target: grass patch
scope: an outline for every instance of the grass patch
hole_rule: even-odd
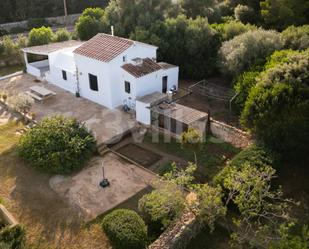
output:
[[[13,65],[15,66],[0,67],[0,77],[3,76],[4,76],[14,73],[18,71],[22,71],[24,69],[24,65]]]
[[[16,145],[18,141],[20,136],[17,134],[16,133],[17,130],[22,128],[23,126],[22,124],[14,122],[10,122],[4,125],[0,125],[0,154],[1,154],[9,150]]]
[[[240,152],[240,149],[235,148],[233,145],[224,142],[214,137],[210,137],[202,146],[201,150],[197,153],[197,157],[198,167],[197,172],[203,179],[209,180],[221,170],[224,166],[227,160],[230,159]],[[187,161],[194,162],[194,154],[190,151],[182,148],[180,143],[175,139],[171,138],[169,142],[165,142],[163,135],[159,135],[159,142],[156,143],[152,142],[151,134],[147,134],[144,139],[144,143],[150,144],[160,151],[164,152],[183,159]]]

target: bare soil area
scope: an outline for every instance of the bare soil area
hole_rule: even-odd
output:
[[[0,126],[1,130],[0,143],[0,196],[5,206],[16,218],[21,223],[26,227],[27,235],[27,246],[32,249],[98,249],[96,248],[106,249],[110,248],[108,241],[99,224],[95,224],[87,227],[85,226],[80,212],[73,208],[63,201],[64,200],[49,187],[49,180],[50,176],[36,171],[25,164],[17,157],[14,148],[18,140],[18,135],[16,132],[20,129],[20,125],[10,124]]]
[[[125,145],[117,150],[117,152],[122,154],[129,158],[129,159],[133,160],[143,166],[147,168],[151,167],[153,165],[159,161],[163,157],[150,150],[141,147],[135,144],[131,143],[130,143],[126,145]]]
[[[229,103],[204,96],[199,94],[194,93],[179,99],[178,103],[198,110],[206,113],[210,112],[211,117],[217,120],[236,127],[240,128],[239,117],[229,110]],[[231,84],[229,80],[221,78],[212,78],[207,80],[216,85],[218,85],[218,87],[222,87],[231,88]],[[186,91],[189,87],[198,82],[190,80],[181,80],[179,84],[180,91]],[[185,95],[182,92],[181,96]]]
[[[56,176],[50,179],[50,185],[57,193],[71,204],[81,210],[83,214],[88,221],[109,210],[117,206],[145,188],[148,187],[155,178],[156,176],[124,160],[112,153],[108,153],[102,157],[96,157],[91,160],[88,167],[75,175],[66,177]],[[104,166],[105,176],[110,181],[110,186],[104,188],[100,187],[99,183],[103,179],[102,166]]]

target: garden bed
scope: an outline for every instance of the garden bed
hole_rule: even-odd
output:
[[[162,157],[159,155],[151,151],[141,147],[135,144],[130,143],[130,144],[125,145],[117,150],[118,153],[122,154],[130,159],[147,168],[151,167],[151,166],[159,161]]]
[[[195,176],[198,182],[205,182],[211,180],[225,165],[227,161],[235,156],[240,150],[231,145],[213,137],[209,137],[205,143],[202,146],[201,150],[197,152],[197,163],[198,168]],[[153,142],[152,139],[151,134],[147,134],[144,139],[142,145],[144,144],[149,147],[178,158],[182,161],[177,164],[180,167],[186,167],[188,162],[194,162],[194,153],[191,151],[182,148],[180,142],[173,138],[170,138],[170,142],[165,142],[164,138],[161,134],[157,143]],[[160,173],[160,167],[165,165],[161,165],[156,169],[157,173]],[[174,160],[168,162],[170,163],[174,161]]]

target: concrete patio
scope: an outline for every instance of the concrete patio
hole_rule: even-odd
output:
[[[136,127],[136,122],[133,116],[119,109],[111,110],[83,98],[78,98],[71,93],[46,82],[38,82],[35,77],[27,74],[24,74],[17,76],[0,81],[0,90],[6,90],[10,94],[24,93],[29,90],[29,87],[36,85],[44,87],[56,93],[57,95],[43,102],[35,102],[31,109],[31,112],[35,113],[35,119],[39,121],[44,117],[59,114],[75,118],[81,122],[85,123],[86,127],[92,131],[97,140],[98,145],[103,144],[107,144],[116,142],[119,139],[125,134]]]

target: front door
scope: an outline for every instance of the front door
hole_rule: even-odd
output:
[[[166,93],[167,91],[168,76],[164,76],[162,79],[162,93]]]

